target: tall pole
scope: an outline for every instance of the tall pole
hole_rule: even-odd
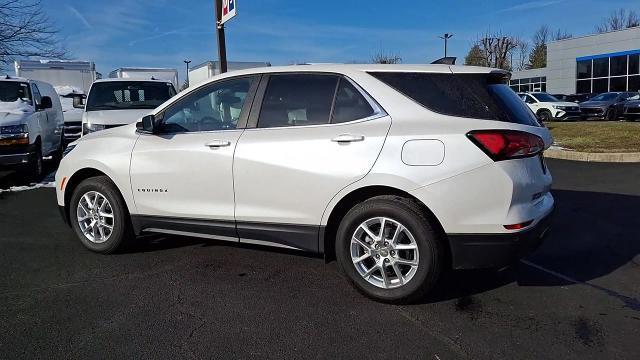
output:
[[[448,38],[449,40],[452,36],[453,38],[453,34],[446,33],[442,36],[439,36],[439,38],[444,39],[444,57],[447,57],[447,52]]]
[[[220,73],[225,73],[227,70],[226,45],[225,41],[224,24],[221,24],[222,14],[222,0],[215,0],[216,18],[216,27],[218,47],[218,51],[220,67]]]
[[[186,65],[186,76],[187,84],[189,84],[189,65],[191,61],[189,60],[184,60],[184,62]]]

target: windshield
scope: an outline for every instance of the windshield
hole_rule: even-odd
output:
[[[532,93],[531,95],[541,102],[559,102],[559,100],[553,96],[549,94],[545,93]]]
[[[614,93],[604,93],[599,95],[598,95],[590,99],[590,101],[609,101],[613,100],[617,98],[618,94]]]
[[[86,108],[87,111],[104,110],[147,109],[153,109],[175,95],[175,91],[172,85],[168,83],[156,82],[130,81],[113,81],[111,82],[102,82],[94,83],[90,91]]]
[[[28,83],[11,81],[2,81],[0,84],[0,102],[15,102],[19,100],[19,99],[26,102],[31,103],[31,94]]]

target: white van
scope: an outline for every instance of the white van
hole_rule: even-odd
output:
[[[134,123],[139,119],[176,94],[176,90],[170,81],[131,79],[121,79],[112,78],[94,81],[86,100],[86,105],[83,105],[79,96],[74,99],[74,107],[85,108],[82,117],[82,135],[109,128]]]
[[[61,157],[64,144],[63,132],[64,120],[60,101],[54,89],[49,83],[22,78],[6,76],[0,79],[0,169],[18,169],[28,171],[30,175],[37,178],[42,174],[42,160],[44,156],[52,156]]]

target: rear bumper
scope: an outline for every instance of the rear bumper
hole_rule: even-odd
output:
[[[448,237],[451,250],[452,260],[452,268],[457,269],[499,268],[509,265],[537,249],[541,244],[550,226],[553,215],[553,210],[532,227],[524,231],[515,233],[493,234],[449,234]]]

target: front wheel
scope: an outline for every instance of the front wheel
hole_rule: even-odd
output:
[[[609,108],[611,109],[608,109],[605,115],[605,120],[612,121],[616,119],[617,117],[616,110],[613,108]]]
[[[113,253],[134,236],[129,215],[124,201],[114,184],[105,175],[87,179],[80,183],[73,193],[70,204],[70,219],[74,230],[84,246],[93,251],[105,254]]]
[[[443,267],[445,253],[439,237],[422,209],[412,200],[394,196],[382,196],[367,200],[351,209],[343,219],[337,231],[336,246],[337,259],[341,269],[357,289],[367,296],[380,301],[395,303],[410,303],[425,295],[437,282]]]
[[[545,110],[541,111],[540,111],[538,115],[540,121],[544,122],[548,122],[551,121],[552,117],[551,113],[549,111]]]

